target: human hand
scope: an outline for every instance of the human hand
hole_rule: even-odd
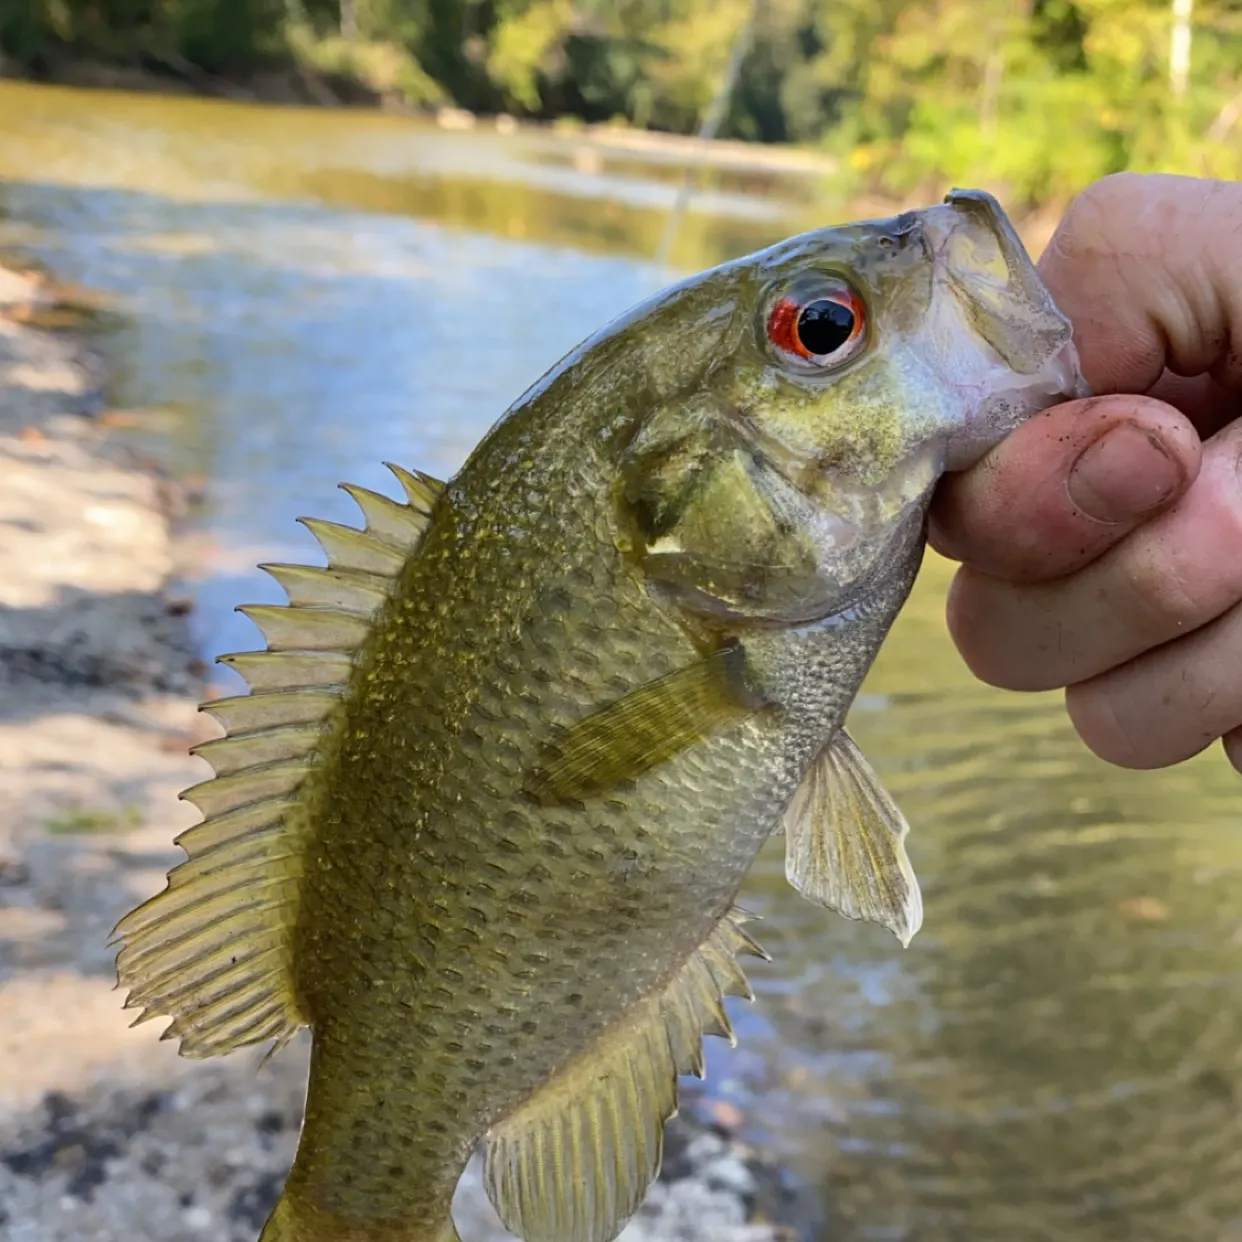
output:
[[[947,620],[954,640],[975,676],[998,687],[1031,691],[1065,687],[1068,715],[1093,752],[1118,766],[1153,769],[1185,760],[1220,738],[1234,767],[1242,771],[1242,423],[1233,421],[1242,410],[1242,184],[1163,176],[1120,175],[1095,183],[1071,206],[1038,266],[1054,298],[1072,320],[1085,375],[1097,397],[1056,406],[1019,428],[978,465],[944,483],[932,507],[931,543],[941,553],[963,562],[950,591]]]

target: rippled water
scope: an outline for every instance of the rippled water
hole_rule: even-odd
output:
[[[1055,696],[1006,696],[975,685],[952,653],[940,616],[949,568],[932,557],[854,712],[853,729],[915,825],[911,849],[926,890],[926,927],[907,952],[878,929],[844,923],[800,901],[785,886],[778,842],[761,857],[744,897],[767,917],[759,933],[776,960],[756,971],[759,1003],[738,1009],[740,1048],[711,1043],[711,1078],[824,1194],[823,1238],[839,1242],[1122,1242],[1222,1242],[1242,1239],[1242,852],[1238,780],[1214,753],[1167,773],[1127,774],[1096,762],[1071,735]],[[673,276],[650,263],[677,183],[666,166],[587,152],[580,141],[441,132],[398,118],[45,90],[0,83],[0,243],[23,244],[68,277],[107,292],[126,318],[111,344],[118,367],[113,402],[160,429],[160,448],[204,482],[204,567],[193,587],[205,653],[255,645],[234,603],[280,598],[254,561],[305,556],[313,545],[292,519],[303,513],[354,520],[339,479],[387,489],[383,458],[448,475],[504,407],[581,336]],[[700,267],[803,226],[814,185],[746,172],[717,176],[685,225],[674,261]]]

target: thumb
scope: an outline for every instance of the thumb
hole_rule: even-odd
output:
[[[1197,431],[1178,410],[1146,396],[1115,395],[1063,403],[1020,426],[973,469],[944,479],[932,503],[929,539],[935,550],[992,576],[1015,582],[1045,580],[1065,575],[1096,559],[1142,522],[1172,504],[1189,488],[1199,470],[1201,447]]]

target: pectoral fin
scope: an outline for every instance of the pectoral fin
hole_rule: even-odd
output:
[[[909,825],[852,738],[843,728],[815,759],[785,812],[787,880],[805,897],[849,918],[881,923],[907,946],[923,922],[920,889],[904,847]]]
[[[562,799],[584,798],[636,778],[653,767],[767,705],[765,699],[747,682],[744,651],[735,644],[637,689],[572,726],[557,738],[544,765],[533,773],[528,787],[540,796]]]

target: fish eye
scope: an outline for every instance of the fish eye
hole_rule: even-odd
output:
[[[767,335],[770,343],[779,353],[821,369],[835,369],[855,355],[864,342],[867,319],[865,306],[861,298],[843,281],[832,281],[800,296],[788,292],[776,302],[768,316]]]

